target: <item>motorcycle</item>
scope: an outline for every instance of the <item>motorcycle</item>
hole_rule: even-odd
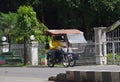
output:
[[[52,53],[50,52],[47,53],[47,65],[50,67],[54,67],[55,63],[56,64],[62,63],[64,67],[69,67],[70,65],[70,61],[68,56],[62,49],[58,49],[60,50],[57,50],[55,54],[55,58],[53,59]]]

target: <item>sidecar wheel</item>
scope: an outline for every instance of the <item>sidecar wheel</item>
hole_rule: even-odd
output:
[[[52,58],[50,55],[47,59],[47,63],[48,67],[54,67],[55,64],[53,63]]]
[[[76,63],[76,60],[71,59],[70,62],[70,67],[74,67]]]

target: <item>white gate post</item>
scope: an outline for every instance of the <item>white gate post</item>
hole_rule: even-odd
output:
[[[34,65],[38,65],[38,42],[34,41],[33,39],[34,39],[33,35],[30,37],[32,41],[31,42],[31,64]]]
[[[8,44],[7,39],[4,35],[2,38],[2,46],[3,44],[2,48],[2,52],[9,52],[9,42]]]
[[[105,27],[97,27],[99,28],[94,28],[95,34],[95,43],[96,57],[96,64],[103,65],[101,64],[106,64],[107,63],[106,52],[106,33],[105,29],[104,31]]]
[[[106,43],[107,45],[106,40],[106,29],[105,31],[106,27],[105,26],[102,30],[102,37],[103,49],[102,48],[103,54],[103,64],[107,64],[107,50]]]

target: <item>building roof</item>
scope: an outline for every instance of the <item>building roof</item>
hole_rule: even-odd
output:
[[[82,31],[75,29],[62,29],[58,30],[48,30],[44,33],[47,34],[53,35],[66,34],[78,34],[82,33]]]

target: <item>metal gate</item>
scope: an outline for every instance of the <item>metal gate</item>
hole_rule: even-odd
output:
[[[106,43],[107,49],[107,60],[108,64],[120,64],[120,26],[115,29],[111,31],[106,33],[106,41],[107,45]]]

